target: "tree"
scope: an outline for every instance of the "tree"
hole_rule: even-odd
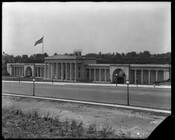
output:
[[[56,53],[54,53],[54,56],[58,54]]]
[[[125,57],[125,54],[123,53],[120,55],[123,57]]]
[[[102,55],[101,50],[98,54],[98,56],[101,56]]]
[[[151,57],[151,55],[149,51],[144,51],[143,54],[144,57]]]
[[[137,56],[136,52],[132,51],[133,52],[128,52],[126,55],[126,57],[131,58],[133,58]]]
[[[89,53],[84,56],[88,57],[97,57],[97,54],[95,53]]]
[[[48,57],[48,54],[46,53],[43,54],[45,59],[45,57]]]
[[[14,62],[14,56],[13,55],[9,55],[4,52],[3,51],[2,58],[2,75],[7,75],[8,74],[7,69],[7,63],[10,63]]]
[[[22,55],[22,59],[25,64],[27,62],[29,58],[28,59],[28,55]]]

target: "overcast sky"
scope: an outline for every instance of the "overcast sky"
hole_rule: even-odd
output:
[[[44,51],[49,55],[53,55],[55,52],[59,54],[72,53],[74,49],[82,49],[82,54],[93,53],[97,53],[101,51],[103,53],[113,53],[111,52],[126,53],[132,51],[141,52],[147,50],[153,53],[165,53],[171,51],[171,2],[103,2],[99,3],[93,2],[50,2],[8,2],[10,3],[3,2],[2,13],[2,36],[2,51],[9,54],[17,55],[21,55],[25,54],[30,55],[38,53],[42,53],[42,43],[34,47],[35,42],[41,38],[44,34]]]

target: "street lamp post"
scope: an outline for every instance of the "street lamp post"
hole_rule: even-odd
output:
[[[35,79],[33,79],[33,96],[35,96]]]
[[[116,74],[116,87],[117,85],[117,78],[118,74]]]
[[[127,87],[127,104],[129,107],[129,80],[126,81]]]

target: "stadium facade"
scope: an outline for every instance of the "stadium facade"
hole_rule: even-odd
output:
[[[111,83],[118,83],[123,84],[128,80],[129,80],[131,84],[154,84],[154,82],[159,81],[164,81],[170,78],[170,73],[171,74],[170,70],[171,66],[166,64],[165,65],[153,64],[97,64],[97,60],[94,58],[79,56],[57,55],[54,56],[46,57],[44,61],[44,63],[8,63],[7,66],[7,70],[11,76],[20,76],[33,77],[47,79],[52,79],[55,81],[70,81],[75,82],[79,81],[88,82]]]

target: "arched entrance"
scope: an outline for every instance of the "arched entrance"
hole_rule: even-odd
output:
[[[27,67],[26,70],[26,77],[32,77],[32,71],[31,67]]]
[[[113,73],[112,79],[113,77],[113,83],[124,84],[126,75],[125,74],[123,70],[121,69],[116,69]]]

